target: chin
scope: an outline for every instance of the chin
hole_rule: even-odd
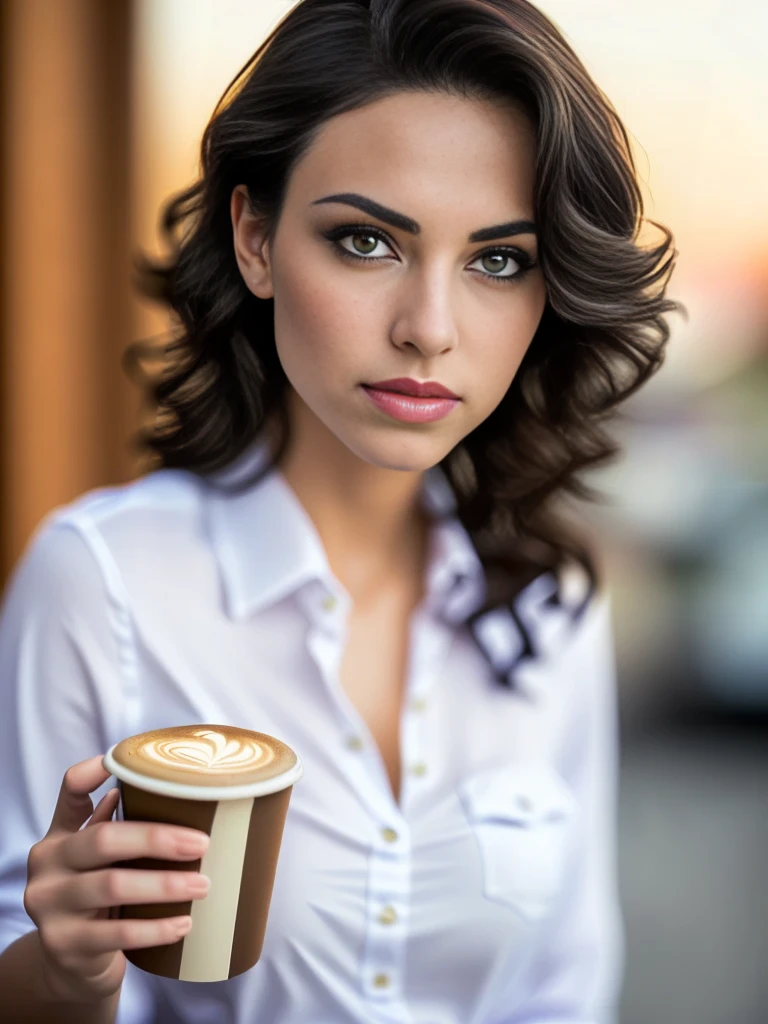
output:
[[[455,445],[454,441],[424,435],[420,436],[363,439],[357,437],[346,443],[350,450],[365,462],[383,469],[397,470],[404,472],[424,472],[439,463]]]

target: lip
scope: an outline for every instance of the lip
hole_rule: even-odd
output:
[[[410,423],[427,423],[442,419],[450,414],[452,410],[460,404],[460,400],[455,398],[435,397],[420,397],[410,394],[400,393],[367,385],[361,385],[362,389],[378,409],[394,419]]]
[[[443,385],[433,381],[419,382],[410,378],[396,378],[376,382],[365,386],[380,391],[387,391],[422,398],[444,398],[458,400],[458,396]]]

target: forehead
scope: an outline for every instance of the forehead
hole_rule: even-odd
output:
[[[474,227],[513,215],[532,216],[535,162],[535,134],[527,116],[515,105],[452,96],[444,93],[400,92],[333,118],[323,124],[312,144],[295,167],[286,198],[307,202],[331,191],[360,191],[425,223],[432,211],[437,215],[449,212],[463,227],[469,217]]]

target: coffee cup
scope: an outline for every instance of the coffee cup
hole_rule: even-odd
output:
[[[126,738],[109,749],[103,759],[104,768],[117,778],[120,795],[118,819],[155,822],[193,828],[209,834],[210,844],[203,857],[193,862],[140,858],[123,862],[122,867],[200,871],[211,879],[210,889],[203,899],[169,903],[127,904],[117,908],[116,917],[150,919],[191,914],[192,930],[175,943],[125,951],[126,959],[146,972],[180,980],[209,982],[229,979],[253,967],[261,955],[283,831],[293,785],[304,774],[300,758],[286,743],[265,733],[225,725],[197,724],[157,729]]]

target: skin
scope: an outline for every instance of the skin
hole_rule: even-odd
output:
[[[546,301],[546,283],[538,265],[517,281],[486,280],[482,270],[502,277],[517,273],[520,264],[497,256],[499,246],[514,246],[537,260],[537,241],[533,232],[470,244],[467,237],[478,229],[519,219],[533,220],[535,140],[530,122],[517,106],[426,92],[401,92],[328,120],[292,171],[272,244],[266,238],[266,224],[251,211],[244,186],[235,188],[230,202],[237,265],[249,289],[259,298],[274,298],[276,349],[291,386],[289,408],[294,440],[281,468],[317,527],[334,573],[357,603],[363,604],[390,587],[409,590],[416,600],[423,570],[428,527],[417,504],[422,472],[436,464],[495,409],[509,387],[538,326]],[[441,382],[462,398],[446,419],[424,424],[402,423],[379,411],[359,385],[400,376]],[[345,204],[314,202],[331,194],[352,192],[366,196],[417,221],[422,228],[416,236]],[[380,228],[390,241],[375,241],[359,229],[336,244],[369,259],[366,263],[344,259],[322,232],[346,223]]]

